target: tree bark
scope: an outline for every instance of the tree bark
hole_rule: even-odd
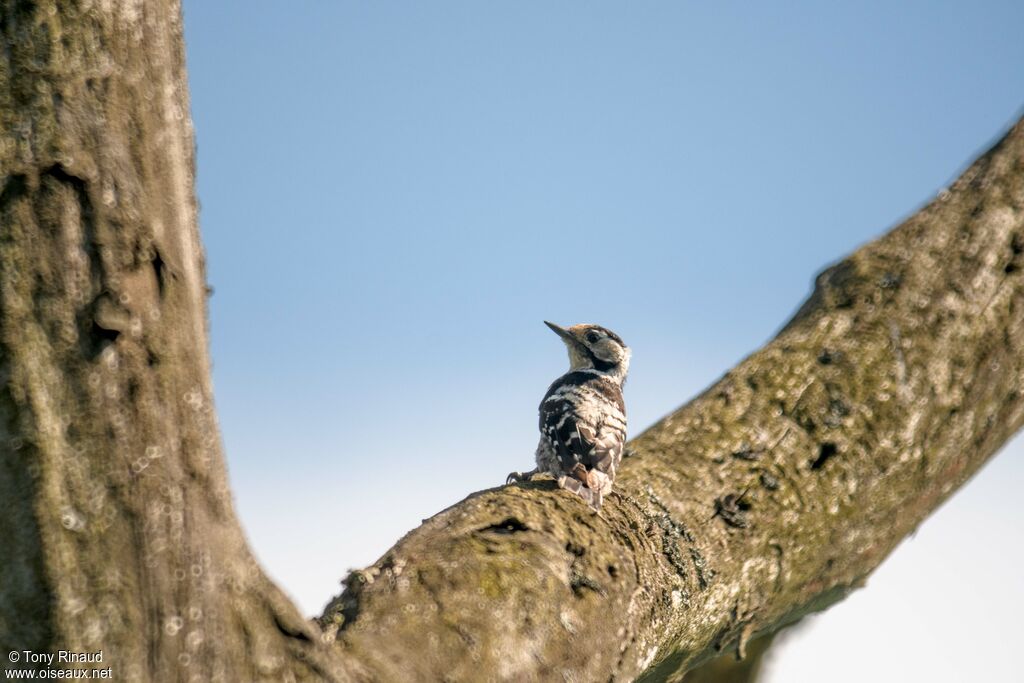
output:
[[[754,639],[745,647],[743,653],[728,653],[720,655],[687,672],[673,672],[662,679],[669,683],[680,681],[684,683],[754,683],[758,680],[775,634],[768,635]]]
[[[813,294],[773,341],[734,368],[704,393],[636,438],[617,482],[617,492],[599,518],[546,482],[476,493],[406,536],[373,566],[346,579],[347,590],[330,605],[321,621],[343,651],[383,679],[443,677],[469,681],[480,670],[505,679],[662,680],[839,601],[862,582],[895,546],[996,451],[1024,422],[1024,122],[1018,122],[1003,140],[971,166],[957,182],[905,223],[820,274]]]
[[[317,672],[316,633],[259,569],[245,543],[233,511],[213,408],[207,349],[206,289],[193,190],[194,158],[178,2],[167,0],[89,2],[0,0],[0,378],[0,540],[0,650],[102,650],[116,679],[231,681]]]
[[[306,621],[261,572],[245,543],[231,505],[209,384],[204,270],[193,195],[193,150],[177,1],[0,1],[0,513],[0,645],[5,650],[101,650],[115,676],[128,680],[466,680],[493,679],[663,680],[840,600],[1022,424],[1024,370],[1024,123],[1019,123],[951,187],[904,224],[821,274],[813,295],[773,341],[734,368],[706,392],[638,437],[600,518],[547,481],[482,491],[426,521],[370,568],[353,574],[318,624]]]

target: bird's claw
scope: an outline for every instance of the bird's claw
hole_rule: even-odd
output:
[[[534,473],[530,472],[522,473],[524,472],[513,471],[506,477],[506,485],[510,485],[514,483],[526,481],[530,481]]]

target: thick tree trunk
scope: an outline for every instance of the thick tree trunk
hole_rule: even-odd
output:
[[[193,160],[178,3],[174,0],[89,2],[0,0],[0,541],[0,650],[97,650],[121,680],[508,679],[626,680],[642,674],[658,681],[843,598],[916,525],[990,456],[1022,423],[1024,370],[1024,124],[1020,124],[951,188],[901,227],[822,274],[814,294],[779,336],[694,401],[639,437],[601,518],[546,482],[483,491],[425,522],[369,569],[355,573],[318,625],[305,621],[260,571],[244,542],[230,503],[208,377],[204,276],[193,202]]]
[[[232,509],[212,402],[207,351],[206,292],[193,189],[194,161],[178,2],[168,0],[97,2],[3,0],[0,4],[0,378],[0,540],[0,649],[7,650],[102,650],[117,680],[243,680],[261,673],[276,679],[308,651],[316,634],[261,572],[247,549]]]

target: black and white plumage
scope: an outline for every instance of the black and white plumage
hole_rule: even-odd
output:
[[[563,340],[569,352],[570,371],[559,378],[550,386],[539,407],[541,437],[536,453],[537,469],[526,473],[512,472],[507,481],[529,480],[535,474],[548,473],[555,478],[559,486],[578,495],[595,510],[599,510],[605,497],[611,490],[622,456],[626,433],[626,413],[621,389],[628,372],[631,352],[619,336],[604,327],[588,324],[576,325],[567,329],[546,322]]]

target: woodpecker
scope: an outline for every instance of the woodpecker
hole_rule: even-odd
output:
[[[540,441],[535,455],[537,468],[526,473],[512,472],[505,482],[527,481],[537,474],[547,473],[556,479],[559,487],[578,495],[596,512],[600,510],[604,496],[610,492],[622,457],[626,433],[626,414],[622,390],[628,371],[631,352],[620,337],[606,328],[591,324],[579,324],[566,329],[545,320],[546,325],[563,339],[568,351],[571,369],[552,383],[539,406]]]

